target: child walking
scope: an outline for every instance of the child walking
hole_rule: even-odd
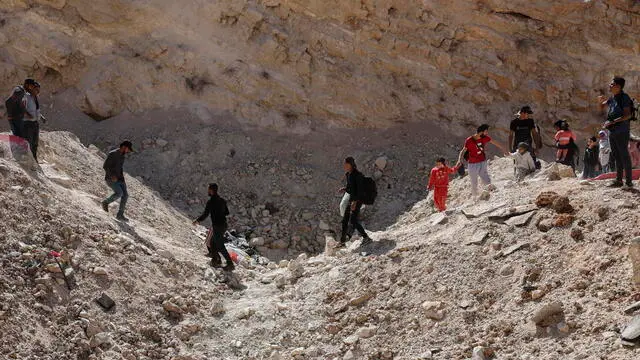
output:
[[[442,212],[446,210],[446,201],[448,193],[449,175],[458,171],[459,165],[452,168],[446,165],[446,161],[443,157],[436,159],[436,165],[431,171],[429,181],[427,187],[429,191],[434,189],[434,205],[439,212]]]
[[[516,182],[520,182],[528,175],[536,171],[536,165],[530,152],[529,151],[529,144],[522,142],[518,144],[517,151],[509,155],[514,159],[515,165],[515,178]]]
[[[582,179],[590,179],[595,177],[598,175],[599,159],[599,145],[595,136],[592,136],[587,141],[587,145],[585,149],[584,157],[583,162],[583,170]]]
[[[612,171],[611,164],[611,148],[608,137],[608,132],[602,129],[599,133],[599,161],[601,168],[602,173],[608,173]]]
[[[567,121],[562,121],[559,125],[559,129],[555,136],[556,144],[558,148],[556,156],[556,161],[561,163],[565,163],[570,150],[569,147],[570,146],[572,139],[574,143],[577,139],[575,134],[570,130]]]

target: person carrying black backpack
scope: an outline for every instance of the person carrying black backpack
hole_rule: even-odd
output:
[[[23,101],[26,92],[23,86],[16,86],[13,91],[10,97],[6,99],[5,106],[7,113],[8,120],[10,125],[11,131],[14,136],[23,137],[23,123],[26,110]]]
[[[362,245],[368,244],[372,241],[359,221],[359,214],[363,204],[369,196],[366,192],[365,176],[358,170],[355,161],[353,157],[346,157],[344,164],[344,169],[346,172],[346,187],[342,188],[341,191],[350,194],[350,206],[348,206],[342,220],[342,232],[339,245],[344,246],[351,236],[348,232],[349,223],[351,223],[354,229],[358,231],[363,238]]]
[[[617,187],[632,188],[632,163],[628,147],[630,139],[630,120],[635,118],[633,100],[623,91],[625,84],[625,79],[618,77],[614,77],[609,85],[612,96],[608,98],[600,95],[599,102],[602,110],[608,107],[607,119],[602,128],[609,131],[609,140],[612,152],[611,152],[616,164],[616,179],[608,186]],[[625,178],[623,184],[623,174]]]

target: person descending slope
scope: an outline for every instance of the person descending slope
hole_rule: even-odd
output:
[[[114,192],[113,194],[102,202],[102,207],[105,212],[109,212],[108,205],[119,198],[120,200],[119,210],[116,219],[123,221],[128,221],[124,214],[128,197],[128,193],[123,171],[123,166],[126,154],[133,151],[131,141],[125,141],[120,144],[119,148],[112,150],[108,155],[103,165],[103,169],[105,170],[105,179],[108,185]]]
[[[22,100],[25,111],[22,126],[22,137],[29,142],[32,154],[37,163],[37,153],[39,141],[39,134],[40,130],[39,121],[47,122],[45,117],[41,115],[41,105],[38,96],[40,92],[40,84],[32,79],[26,79],[24,85],[26,92]]]
[[[227,229],[227,217],[229,213],[226,201],[218,195],[218,185],[212,182],[208,187],[208,194],[210,198],[207,203],[204,211],[197,219],[193,221],[193,225],[197,225],[210,215],[212,227],[207,236],[207,246],[212,266],[217,267],[222,266],[219,254],[222,254],[226,261],[226,265],[223,269],[227,271],[232,271],[235,267],[230,255],[227,250],[224,243],[224,236]]]
[[[431,171],[429,181],[427,187],[428,191],[434,190],[434,205],[439,212],[442,212],[446,210],[446,201],[448,193],[449,175],[458,172],[459,165],[452,168],[447,166],[445,158],[441,157],[436,160],[435,166]]]
[[[460,166],[465,158],[468,160],[468,170],[471,183],[471,190],[474,202],[478,199],[478,176],[486,186],[489,188],[493,187],[488,171],[488,167],[485,149],[485,144],[492,144],[497,147],[505,153],[507,153],[506,149],[501,145],[493,141],[489,134],[489,125],[483,124],[477,128],[476,133],[465,140],[464,146],[460,153],[456,167]]]
[[[345,212],[342,221],[342,232],[339,245],[344,246],[351,236],[347,231],[350,222],[354,229],[360,233],[363,238],[362,245],[368,244],[372,241],[359,221],[359,217],[360,211],[367,195],[366,191],[364,175],[358,171],[355,161],[353,157],[346,157],[344,164],[344,169],[346,172],[346,186],[340,190],[350,194],[350,203]]]

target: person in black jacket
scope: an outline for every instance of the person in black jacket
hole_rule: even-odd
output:
[[[109,212],[108,205],[120,198],[119,210],[116,219],[123,221],[129,221],[124,215],[125,208],[128,198],[128,194],[123,171],[123,166],[126,154],[133,151],[131,141],[125,141],[120,144],[119,148],[110,151],[103,165],[103,169],[105,170],[105,179],[108,185],[114,192],[113,194],[102,202],[102,207],[105,212]]]
[[[230,214],[225,200],[218,195],[218,185],[214,183],[210,183],[208,189],[208,193],[210,198],[206,205],[204,212],[192,224],[197,225],[209,216],[211,217],[212,228],[207,237],[207,245],[212,266],[217,267],[221,267],[221,260],[218,253],[222,254],[226,261],[226,265],[223,270],[232,271],[235,267],[231,258],[224,244],[224,236],[227,229],[227,221],[226,217]]]
[[[347,192],[350,196],[350,203],[345,212],[342,221],[342,234],[340,240],[340,244],[342,247],[351,236],[348,232],[349,223],[351,223],[354,229],[358,231],[363,238],[363,245],[372,242],[359,221],[359,214],[363,203],[362,200],[365,196],[364,191],[364,175],[358,171],[355,161],[353,157],[346,157],[344,165],[344,169],[346,172],[346,187],[342,188],[340,192]]]

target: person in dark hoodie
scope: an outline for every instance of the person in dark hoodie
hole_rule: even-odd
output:
[[[113,194],[102,202],[102,207],[105,212],[109,212],[108,205],[120,198],[119,210],[116,219],[123,221],[128,221],[124,214],[128,198],[128,194],[123,171],[123,166],[126,154],[133,151],[131,141],[125,141],[120,144],[119,148],[112,150],[108,155],[103,165],[103,169],[105,170],[105,179],[108,185],[114,192]]]
[[[11,96],[6,100],[5,105],[7,113],[7,117],[10,125],[11,131],[14,136],[23,137],[23,126],[24,118],[26,111],[25,104],[23,101],[26,91],[23,86],[16,86],[13,90]]]
[[[226,201],[218,195],[218,185],[212,182],[208,187],[208,194],[210,198],[207,203],[204,212],[192,224],[197,225],[210,215],[212,226],[207,237],[207,245],[212,266],[217,267],[221,267],[221,260],[218,254],[222,254],[226,261],[226,265],[223,269],[227,271],[232,271],[235,267],[233,262],[224,244],[224,236],[227,229],[227,217],[229,213]]]
[[[347,192],[350,196],[350,203],[345,212],[342,221],[342,232],[340,240],[340,245],[343,246],[350,238],[352,234],[348,234],[348,229],[350,222],[353,227],[353,229],[358,231],[363,238],[362,245],[368,244],[372,241],[359,221],[359,215],[363,204],[363,200],[365,196],[364,179],[364,175],[358,171],[355,161],[353,157],[346,157],[344,164],[344,169],[346,173],[346,186],[340,190],[343,192]]]

